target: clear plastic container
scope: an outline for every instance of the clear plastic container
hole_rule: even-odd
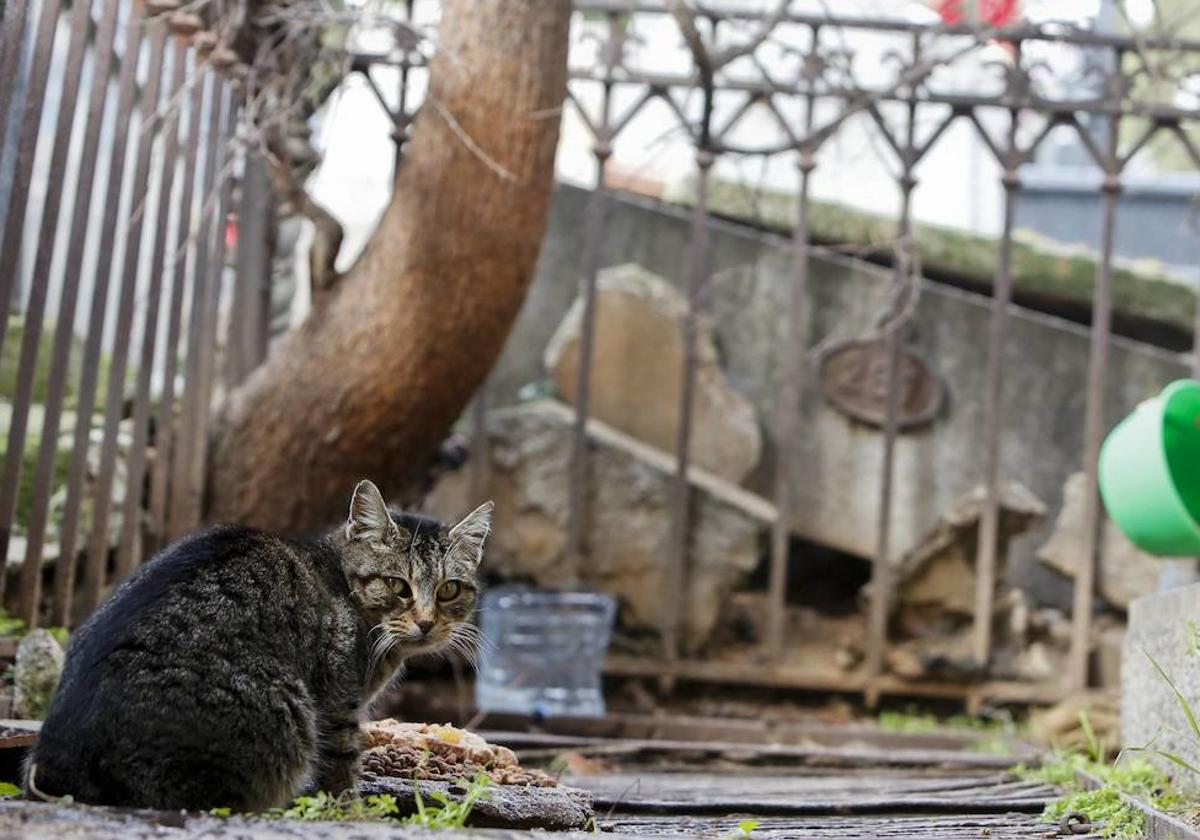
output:
[[[548,591],[519,586],[507,586],[488,591],[483,598],[481,627],[483,634],[476,685],[476,704],[481,711],[513,713],[544,717],[561,716],[602,716],[605,710],[601,681],[602,662],[609,644],[617,606],[612,596],[590,591]]]

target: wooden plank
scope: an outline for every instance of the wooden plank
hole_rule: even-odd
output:
[[[687,472],[688,481],[693,486],[703,490],[714,498],[739,510],[752,518],[768,524],[773,522],[777,515],[777,508],[770,501],[704,469],[689,465]],[[646,465],[672,476],[677,470],[677,458],[671,454],[645,443],[596,419],[589,419],[586,425],[588,438],[620,450]],[[568,407],[551,399],[538,403],[538,410],[560,416],[564,422],[574,424],[575,413]]]
[[[780,664],[742,662],[683,660],[670,663],[655,659],[610,655],[605,661],[605,672],[609,675],[631,677],[656,677],[665,675],[679,680],[765,686],[823,691],[858,692],[868,688],[870,681],[863,672]],[[1062,698],[1063,686],[1056,684],[1040,684],[1011,681],[991,681],[979,683],[958,683],[942,681],[911,681],[884,674],[873,682],[882,694],[898,696],[929,697],[965,700],[975,694],[994,701],[1017,703],[1053,703]]]
[[[917,733],[890,731],[868,723],[845,723],[755,720],[668,714],[641,715],[616,713],[600,718],[554,718],[536,721],[530,716],[488,714],[477,725],[489,740],[516,749],[520,748],[585,746],[599,741],[623,738],[643,740],[660,739],[682,741],[722,741],[738,743],[837,746],[856,744],[882,748],[923,749],[977,749],[979,744],[994,734],[969,731],[940,731]],[[1038,753],[1032,746],[1014,741],[1014,751],[1032,758]]]
[[[1038,802],[1040,808],[1058,796],[1058,791],[1049,785],[1017,779],[1006,773],[977,772],[969,775],[941,776],[933,774],[914,774],[910,768],[885,774],[873,769],[866,772],[839,772],[814,775],[769,775],[763,774],[626,772],[561,777],[571,785],[591,791],[598,806],[609,806],[623,812],[645,803],[676,813],[694,813],[746,809],[757,813],[776,812],[782,807],[787,813],[796,813],[795,807],[808,808],[815,802],[831,808],[830,803],[854,803],[870,801],[880,810],[915,800],[970,804],[991,803],[995,810],[1003,810],[1013,803]]]
[[[1055,794],[1055,788],[1040,782],[1017,779],[1007,772],[997,772],[989,768],[965,770],[951,777],[912,772],[911,768],[886,769],[871,767],[862,772],[847,770],[807,776],[758,772],[731,776],[724,772],[658,772],[651,768],[593,775],[563,776],[573,779],[572,783],[600,794],[613,793],[634,785],[645,795],[703,798],[715,792],[730,791],[737,793],[752,790],[759,796],[775,798],[833,792],[860,793],[865,786],[875,791],[893,793],[932,792],[945,793],[976,790],[1015,791],[1026,792],[1036,790],[1047,795]]]
[[[948,750],[912,750],[857,748],[796,747],[780,745],[753,745],[733,743],[650,740],[645,741],[622,740],[578,748],[577,752],[587,756],[638,759],[669,757],[697,762],[720,760],[759,765],[785,765],[833,767],[939,767],[1008,769],[1013,763],[1012,756]],[[562,749],[528,750],[523,755],[532,760],[556,758]]]
[[[1033,814],[1004,813],[999,814],[907,816],[875,815],[842,816],[837,818],[802,816],[762,816],[752,834],[752,838],[803,838],[807,840],[845,840],[849,838],[875,838],[879,840],[964,840],[968,838],[986,838],[990,840],[1028,840],[1042,837],[1053,827],[1043,823]],[[673,836],[684,835],[711,838],[728,837],[737,833],[739,820],[745,815],[736,814],[727,816],[666,817],[649,815],[619,815],[599,818],[598,822],[606,838],[609,832],[647,836]]]

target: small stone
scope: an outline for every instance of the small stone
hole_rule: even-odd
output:
[[[45,716],[62,673],[65,656],[63,649],[46,629],[36,629],[25,636],[18,645],[14,668],[14,713],[20,718],[41,720]]]

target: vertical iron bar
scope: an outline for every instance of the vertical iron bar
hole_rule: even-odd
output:
[[[92,75],[73,211],[70,221],[67,255],[47,384],[42,435],[32,484],[32,503],[27,526],[27,547],[21,577],[20,616],[31,628],[37,624],[40,595],[42,553],[59,449],[58,444],[61,416],[69,375],[69,363],[89,215],[114,46],[119,2],[106,2],[95,34]],[[53,227],[48,232],[44,228],[35,266],[35,283],[40,271],[48,271],[54,242]],[[56,145],[71,134],[59,128],[56,138]],[[56,157],[51,167],[65,168],[65,161]],[[71,565],[72,558],[60,556],[57,563]],[[55,196],[54,216],[57,212],[60,194]],[[68,64],[68,75],[80,68]]]
[[[796,479],[794,448],[799,437],[800,411],[806,367],[808,306],[810,176],[816,165],[813,148],[806,144],[802,149],[798,162],[799,184],[796,222],[792,239],[793,276],[790,292],[787,344],[780,365],[781,380],[776,391],[775,422],[776,452],[774,487],[776,519],[772,526],[768,594],[766,636],[768,656],[773,663],[782,658],[785,629],[789,547],[795,503],[793,485]],[[807,100],[804,138],[809,138],[812,131],[814,103],[810,95]]]
[[[9,266],[8,270],[0,270],[0,348],[7,334],[8,319],[20,273],[20,259],[34,160],[36,154],[59,15],[62,0],[43,0],[35,38],[32,60],[19,127],[15,166],[3,232],[0,242],[0,266]],[[8,517],[0,517],[0,525],[4,528],[5,542],[11,523]],[[4,576],[0,574],[0,595],[3,591]],[[60,107],[58,119],[62,120],[65,109]]]
[[[584,237],[582,258],[584,303],[577,357],[575,416],[572,433],[572,447],[568,487],[568,508],[566,534],[566,560],[568,564],[568,579],[573,585],[578,583],[586,542],[588,506],[588,448],[586,427],[590,408],[590,384],[594,342],[596,297],[599,267],[606,232],[609,207],[606,179],[606,165],[611,156],[613,139],[611,121],[613,74],[618,58],[618,27],[622,25],[616,15],[607,15],[608,42],[604,51],[606,72],[601,89],[600,114],[593,132],[593,148],[596,182],[585,212]]]
[[[1018,113],[1014,108],[1010,113],[1008,143],[1002,180],[1005,193],[1004,220],[1000,244],[998,268],[991,304],[991,316],[985,392],[984,443],[984,477],[985,499],[981,514],[977,544],[975,606],[972,651],[976,665],[982,670],[988,666],[991,656],[993,611],[998,553],[1001,494],[1000,453],[1003,418],[1004,356],[1006,344],[1008,314],[1011,298],[1011,257],[1017,198],[1020,185],[1017,169],[1020,163],[1017,142]]]
[[[910,89],[905,143],[900,156],[902,170],[900,180],[901,199],[894,293],[899,304],[896,308],[897,316],[886,329],[884,337],[887,355],[885,413],[876,555],[872,571],[866,662],[867,682],[866,696],[867,704],[872,707],[879,701],[878,678],[883,672],[892,592],[891,537],[895,445],[898,432],[899,386],[899,369],[906,323],[899,315],[903,305],[903,286],[907,275],[916,269],[909,255],[915,246],[912,240],[911,219],[911,200],[916,181],[913,175],[916,154],[915,147],[916,107],[914,93]],[[914,34],[914,57],[919,59],[920,51],[919,35]]]
[[[225,106],[225,84],[214,74],[205,155],[200,226],[195,242],[196,254],[193,271],[193,284],[187,340],[187,356],[178,447],[171,467],[170,500],[167,522],[167,542],[172,541],[183,535],[192,525],[191,506],[193,502],[191,480],[195,455],[199,442],[202,402],[200,385],[204,358],[213,349],[206,346],[206,319],[209,306],[210,286],[214,281],[209,270],[209,260],[212,249],[211,234],[211,219],[214,209],[212,201],[214,189],[224,189],[224,180],[218,185],[218,153],[227,140],[221,129]],[[239,229],[238,248],[244,247],[244,239]],[[218,236],[224,237],[224,230],[218,225]]]
[[[607,225],[609,203],[605,181],[606,164],[611,151],[607,143],[597,141],[594,149],[596,176],[596,184],[589,198],[585,214],[583,256],[583,312],[577,355],[576,394],[568,493],[567,544],[566,558],[569,565],[568,578],[573,585],[578,583],[585,542],[588,488],[587,451],[588,446],[586,426],[590,408],[590,384],[595,332],[595,312],[600,255]]]
[[[163,364],[163,382],[155,423],[154,460],[150,483],[150,527],[143,555],[148,556],[161,547],[165,538],[169,472],[176,432],[174,413],[176,369],[178,364],[183,305],[186,289],[188,252],[193,250],[191,217],[201,132],[200,128],[204,107],[206,90],[212,90],[211,74],[205,74],[203,78],[193,80],[184,168],[184,178],[175,241],[172,291]],[[193,73],[200,71],[200,62],[193,58]],[[217,107],[210,93],[207,98],[210,108]]]
[[[29,413],[31,407],[56,239],[68,158],[75,121],[79,84],[87,48],[90,23],[90,0],[77,0],[72,12],[68,51],[60,94],[43,210],[39,222],[29,298],[24,315],[24,324],[0,488],[0,558],[7,558],[9,538],[16,513]],[[65,276],[62,292],[63,306],[70,309],[67,318],[72,321],[80,277]],[[5,235],[23,230],[24,213],[19,204],[11,208]],[[28,581],[31,572],[22,572],[22,592],[34,585]],[[26,614],[37,606],[21,602],[19,612]],[[19,256],[20,241],[12,248],[5,248],[6,253]],[[7,575],[0,573],[0,595],[4,592]],[[55,341],[64,356],[69,349],[67,343]],[[18,260],[11,262],[13,274],[19,273]],[[65,363],[57,373],[65,380]],[[86,179],[92,173],[81,173]],[[57,402],[61,410],[61,394]]]
[[[55,566],[53,624],[65,625],[71,624],[71,601],[75,586],[76,564],[75,550],[78,519],[82,498],[93,412],[95,405],[109,287],[114,267],[111,260],[100,259],[96,269],[76,405],[77,416],[70,463],[67,474],[66,499],[60,531],[60,560]],[[99,242],[112,242],[115,234],[125,169],[130,120],[136,95],[136,69],[144,27],[141,1],[130,4],[120,73],[109,169]],[[156,82],[152,73],[147,94],[151,94]],[[151,68],[157,66],[152,59]]]
[[[113,480],[115,476],[119,429],[124,401],[124,388],[131,338],[131,332],[145,218],[142,208],[146,200],[155,139],[165,42],[167,34],[165,23],[157,20],[151,39],[148,80],[142,93],[140,133],[130,206],[132,210],[122,268],[120,293],[109,372],[100,460],[93,497],[92,523],[88,555],[84,571],[81,611],[86,615],[98,605],[106,580],[108,553],[108,519],[111,512]]]
[[[214,377],[213,373],[217,343],[217,319],[222,291],[226,243],[224,229],[229,193],[229,179],[223,176],[228,147],[227,137],[231,137],[237,116],[238,98],[235,91],[226,85],[225,95],[228,105],[216,113],[213,135],[219,152],[214,170],[220,179],[214,183],[218,198],[212,225],[215,229],[212,251],[212,273],[209,286],[198,384],[199,404],[198,421],[189,482],[185,489],[188,499],[189,527],[194,527],[201,520],[208,446],[208,434]]]
[[[174,198],[174,183],[178,164],[180,95],[187,79],[188,53],[187,41],[183,36],[173,35],[172,90],[167,113],[161,131],[163,138],[162,165],[159,183],[156,227],[145,306],[141,349],[133,402],[133,436],[126,466],[126,490],[115,564],[115,580],[122,580],[135,566],[135,541],[142,526],[144,474],[148,443],[152,377],[155,365],[160,318],[159,314],[164,284],[164,266],[168,245],[175,246],[169,231],[169,219]]]
[[[702,292],[707,281],[708,267],[708,199],[709,177],[714,158],[712,152],[702,146],[697,151],[697,201],[692,213],[690,255],[690,269],[687,286],[687,306],[683,323],[684,363],[676,441],[676,469],[672,487],[670,537],[666,573],[663,579],[662,603],[666,606],[663,639],[665,658],[669,663],[679,659],[679,624],[686,593],[685,573],[689,532],[690,483],[689,478],[691,433],[697,361],[697,324]]]
[[[1087,686],[1091,623],[1100,510],[1097,477],[1098,456],[1105,429],[1105,404],[1112,303],[1112,269],[1117,207],[1122,188],[1118,158],[1119,118],[1115,115],[1108,118],[1108,141],[1103,182],[1101,252],[1096,272],[1090,342],[1083,462],[1085,477],[1084,499],[1086,503],[1083,538],[1078,560],[1072,611],[1072,627],[1068,672],[1068,688],[1081,691]]]
[[[29,3],[29,0],[6,0],[3,18],[0,22],[0,159],[2,155],[12,107],[14,102],[17,88],[16,84],[20,65],[21,45]]]
[[[241,186],[241,199],[237,214],[238,226],[236,261],[235,302],[231,314],[235,325],[228,344],[227,377],[231,388],[246,378],[266,357],[268,348],[271,280],[271,255],[273,250],[270,241],[276,209],[266,161],[259,155],[249,152],[245,155]]]

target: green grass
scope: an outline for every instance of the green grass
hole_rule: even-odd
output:
[[[0,638],[22,638],[28,633],[28,629],[24,621],[18,617],[10,616],[4,609],[0,607]],[[64,626],[52,626],[45,628],[65,649],[68,639],[69,631]]]
[[[43,415],[40,409],[47,397],[55,322],[49,321],[44,324],[38,343],[38,350],[33,379],[32,398],[33,404],[22,454],[22,463],[15,516],[16,532],[21,533],[28,520],[32,505],[34,476],[41,442]],[[3,344],[0,348],[0,401],[12,402],[16,389],[21,347],[25,337],[26,326],[21,316],[10,317]],[[64,396],[64,410],[73,412],[77,405],[77,388],[82,363],[83,347],[81,342],[73,340],[69,357],[67,381]],[[52,487],[56,489],[64,483],[70,460],[70,448],[60,444],[55,457]],[[107,392],[109,376],[108,354],[102,354],[97,377],[97,402],[102,403]],[[5,457],[7,450],[7,428],[0,435],[0,461]]]
[[[970,746],[971,751],[991,754],[1006,755],[1012,753],[1012,740],[1020,735],[1019,726],[1010,718],[988,718],[975,716],[957,715],[942,718],[913,706],[901,711],[883,711],[876,720],[876,725],[887,731],[908,734],[924,734],[941,732],[973,734],[979,736]]]
[[[411,826],[434,829],[457,829],[465,826],[476,804],[486,796],[491,783],[490,777],[481,770],[467,786],[462,799],[455,801],[442,791],[434,791],[429,795],[434,802],[426,803],[415,783],[414,788],[417,812],[404,820],[404,824]]]
[[[377,821],[399,818],[400,808],[394,796],[386,794],[358,798],[349,793],[336,796],[322,791],[310,796],[302,796],[295,799],[289,807],[270,810],[260,815],[269,818],[303,821]],[[429,793],[430,801],[426,801],[414,783],[416,812],[400,821],[405,825],[433,829],[455,829],[464,827],[478,802],[486,797],[492,781],[482,770],[471,782],[459,782],[464,791],[462,798],[456,800],[439,790]],[[226,818],[235,815],[231,808],[214,808],[208,812],[210,816]]]
[[[11,401],[15,393],[21,348],[25,335],[24,318],[12,315],[9,319],[3,345],[0,349],[0,398]],[[37,358],[33,381],[33,403],[44,403],[47,396],[50,366],[56,323],[48,320],[43,326],[38,343]],[[77,402],[77,385],[82,364],[83,350],[82,342],[73,339],[69,356],[67,384],[64,403],[68,409],[74,409]],[[109,372],[108,354],[102,354],[97,377],[97,395],[107,394]]]
[[[1125,757],[1112,764],[1096,760],[1090,753],[1078,752],[1057,753],[1037,768],[1021,766],[1014,771],[1018,776],[1062,788],[1065,795],[1046,806],[1041,819],[1048,823],[1059,823],[1066,814],[1081,813],[1094,825],[1101,825],[1100,834],[1107,837],[1140,837],[1144,831],[1146,818],[1140,810],[1122,799],[1122,794],[1141,800],[1152,807],[1165,812],[1180,812],[1188,807],[1187,797],[1182,794],[1165,772],[1145,759]],[[1098,789],[1088,790],[1079,783],[1078,772],[1083,771],[1097,778],[1101,784]]]
[[[22,467],[19,479],[16,511],[15,515],[16,533],[23,533],[31,514],[33,502],[33,489],[36,467],[39,454],[41,429],[39,424],[37,428],[30,428],[22,453]],[[53,492],[65,484],[71,457],[71,450],[61,445],[56,452],[51,487]],[[0,434],[0,461],[5,457],[7,450],[7,434]]]
[[[319,792],[315,795],[297,798],[289,808],[283,810],[279,816],[288,819],[307,821],[361,821],[381,820],[395,816],[399,810],[394,797],[389,795],[377,795],[360,798],[345,796],[336,797],[324,792]]]
[[[393,795],[375,795],[362,798],[355,797],[349,792],[337,796],[321,791],[313,795],[297,797],[289,807],[273,809],[262,814],[264,817],[304,821],[377,821],[391,818],[398,814],[399,808]],[[233,816],[234,812],[229,807],[210,809],[209,815],[222,818]]]

